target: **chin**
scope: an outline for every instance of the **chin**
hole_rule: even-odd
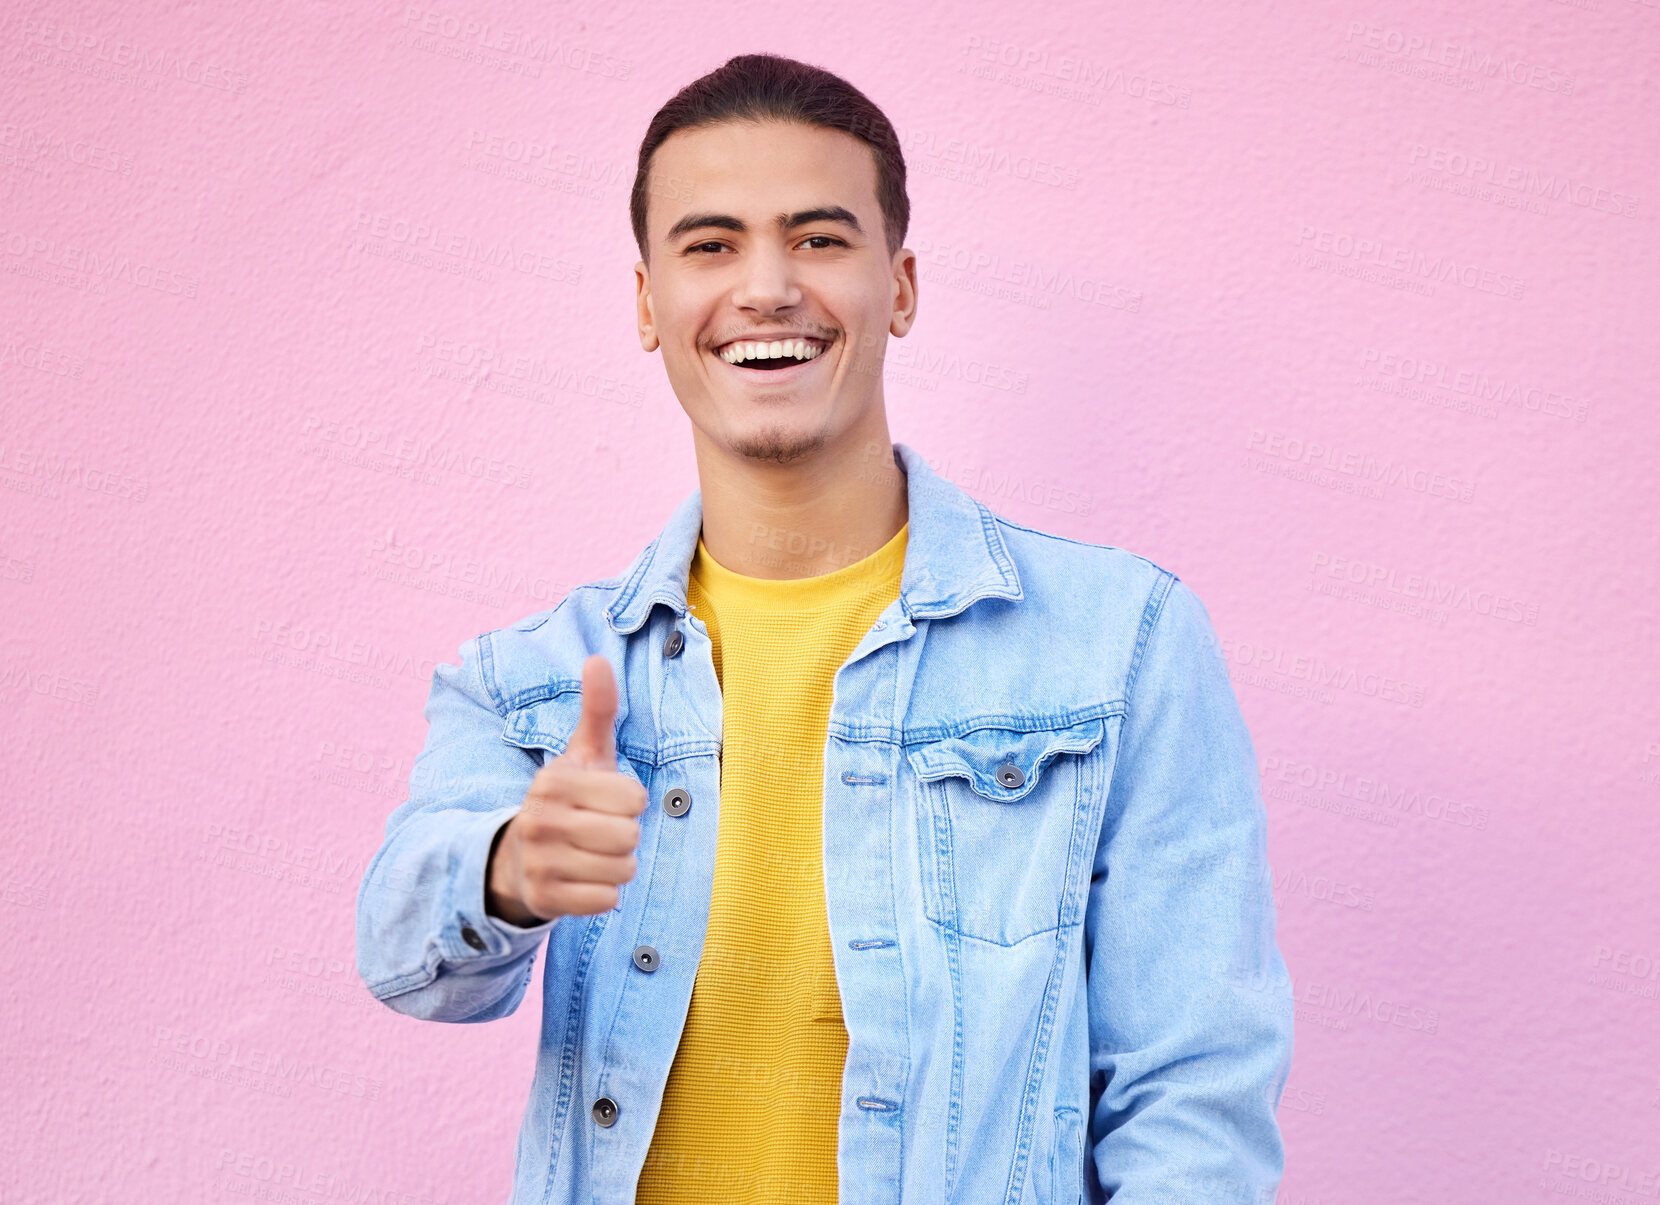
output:
[[[728,442],[730,449],[736,454],[746,459],[784,465],[796,463],[819,452],[828,443],[825,434],[821,428],[808,429],[794,425],[771,423],[757,425],[735,433]]]

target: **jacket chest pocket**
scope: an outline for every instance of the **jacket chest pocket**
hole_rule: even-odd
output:
[[[1078,919],[1065,914],[1080,863],[1091,859],[1086,822],[1094,798],[1105,786],[1105,762],[1098,751],[1107,731],[1106,718],[1024,728],[1009,727],[1007,716],[995,723],[973,728],[961,735],[908,745],[906,755],[916,779],[923,859],[923,895],[927,917],[946,929],[987,942],[1008,946]]]
[[[567,689],[551,697],[526,702],[510,710],[503,721],[502,741],[531,751],[542,766],[563,753],[580,720],[581,700],[579,691]],[[648,783],[653,761],[650,750],[637,748],[626,731],[612,734],[617,750],[616,767],[618,771],[644,784]]]

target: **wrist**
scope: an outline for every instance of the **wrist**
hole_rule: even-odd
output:
[[[493,836],[486,864],[485,885],[485,906],[487,914],[520,927],[531,927],[544,920],[530,912],[511,885],[512,851],[502,852],[501,847],[513,822],[509,820],[497,829]]]
[[[486,910],[489,915],[521,928],[530,928],[543,923],[547,918],[543,918],[531,912],[515,897],[499,893],[492,889],[486,891]]]

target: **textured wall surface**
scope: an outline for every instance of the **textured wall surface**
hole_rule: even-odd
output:
[[[513,1017],[484,1027],[417,1024],[372,1001],[353,971],[353,893],[422,742],[430,672],[464,642],[624,567],[696,483],[687,419],[635,332],[627,194],[644,124],[671,92],[735,52],[775,49],[843,72],[885,108],[904,137],[922,282],[919,325],[890,349],[886,396],[893,436],[1014,521],[1142,553],[1186,578],[1213,614],[1261,760],[1282,945],[1298,994],[1297,1056],[1281,1111],[1288,1147],[1284,1205],[1653,1199],[1660,1190],[1660,739],[1655,407],[1660,10],[1652,0],[1324,4],[763,5],[521,4],[8,4],[0,22],[0,554],[4,983],[1,1199],[36,1202],[233,1200],[297,1184],[288,1200],[504,1200],[537,1037],[538,986]]]

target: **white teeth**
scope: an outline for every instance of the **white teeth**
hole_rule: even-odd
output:
[[[719,353],[726,362],[735,364],[754,359],[789,357],[804,361],[816,359],[824,349],[803,339],[757,342],[741,342],[730,345]]]

